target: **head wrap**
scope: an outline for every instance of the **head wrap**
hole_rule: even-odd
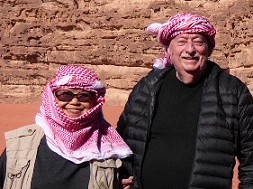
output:
[[[59,70],[53,79],[51,80],[49,84],[52,91],[54,91],[59,88],[75,88],[82,89],[88,91],[92,91],[96,93],[98,98],[104,98],[105,92],[105,88],[100,80],[96,74],[92,71],[86,68],[80,66],[74,65],[70,66],[60,66]]]
[[[147,29],[148,32],[157,36],[157,39],[159,43],[163,45],[166,50],[172,39],[174,39],[177,35],[182,34],[201,34],[206,38],[208,42],[209,52],[209,56],[210,56],[215,46],[215,37],[216,31],[212,24],[208,21],[205,17],[190,13],[179,13],[174,16],[173,16],[166,22],[162,24],[158,23],[154,23],[148,26]],[[154,65],[156,67],[163,67],[170,66],[171,64],[169,56],[166,51],[164,56],[165,57],[161,60],[156,61]]]
[[[60,67],[54,78],[46,85],[43,95],[42,104],[40,108],[40,111],[36,116],[35,120],[37,125],[41,127],[46,135],[47,143],[50,149],[66,159],[67,159],[77,164],[94,159],[101,160],[99,159],[114,158],[124,158],[132,154],[130,149],[112,126],[103,118],[102,107],[105,101],[104,97],[105,93],[105,88],[102,83],[94,72],[86,68],[75,65],[65,66]],[[57,106],[53,92],[59,88],[66,88],[82,89],[88,91],[92,91],[96,93],[96,105],[90,109],[84,114],[77,118],[72,118],[67,116],[60,107]]]

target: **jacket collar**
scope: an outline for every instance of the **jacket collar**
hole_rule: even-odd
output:
[[[160,80],[168,73],[173,69],[176,69],[173,67],[167,67],[162,69],[155,68],[148,74],[152,77],[149,78],[153,78],[149,81],[149,83],[151,86],[154,85]],[[217,64],[213,62],[208,60],[207,64],[209,68],[208,69],[209,73],[210,72],[208,79],[207,77],[207,83],[209,83],[208,81],[212,80],[215,77],[221,72],[224,70]]]

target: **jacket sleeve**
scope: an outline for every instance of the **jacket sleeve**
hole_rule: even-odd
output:
[[[148,127],[150,122],[151,106],[153,107],[152,103],[154,99],[152,95],[154,94],[160,83],[161,79],[164,75],[170,69],[168,68],[160,70],[161,69],[153,69],[134,86],[132,91],[129,96],[128,100],[122,113],[117,124],[117,130],[133,152],[133,156],[123,161],[123,165],[125,168],[125,173],[136,177],[135,184],[139,180],[142,160],[144,156],[145,151],[146,137],[148,133]]]
[[[144,85],[145,79],[146,78],[142,78],[133,88],[133,89],[128,98],[128,100],[125,105],[124,109],[118,121],[116,130],[118,131],[118,132],[124,140],[130,147],[131,149],[131,145],[129,142],[129,127],[132,127],[132,115],[134,114],[133,109],[136,99],[138,102],[139,93],[139,89]],[[132,156],[122,160],[123,164],[123,165],[120,169],[120,177],[123,178],[128,178],[128,177],[133,175],[133,168],[132,170],[133,164],[133,158]]]
[[[131,115],[134,114],[133,109],[134,106],[140,97],[139,92],[140,94],[140,88],[144,88],[143,87],[145,84],[145,77],[144,77],[134,86],[132,91],[130,94],[126,103],[123,111],[119,118],[118,123],[117,121],[117,126],[116,130],[117,130],[124,140],[127,140],[127,136],[129,124],[132,124],[128,121],[132,121],[127,118]]]
[[[239,187],[241,189],[248,189],[253,188],[253,100],[252,96],[249,91],[245,85],[242,85],[238,98],[239,98],[238,104],[238,108],[239,132],[239,137],[238,135],[239,143],[238,156],[237,156],[240,163],[239,168],[239,178],[240,182]]]
[[[0,188],[3,188],[4,180],[5,180],[6,170],[6,152],[4,149],[4,151],[0,157]]]
[[[129,96],[122,113],[117,124],[117,130],[120,134],[125,140],[127,139],[128,127],[132,125],[131,124],[133,117],[137,117],[140,116],[140,112],[143,112],[142,108],[147,102],[151,95],[151,91],[154,91],[154,84],[163,77],[168,70],[171,70],[171,68],[167,68],[165,69],[153,69],[144,77],[134,86],[132,91]]]

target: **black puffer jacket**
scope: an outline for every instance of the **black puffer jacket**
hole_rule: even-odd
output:
[[[232,184],[233,170],[235,163],[235,155],[240,162],[239,172],[240,186],[241,189],[253,189],[253,98],[246,86],[240,80],[224,71],[216,63],[208,62],[212,70],[209,76],[204,83],[199,118],[194,160],[189,185],[189,189],[232,189]],[[140,80],[138,84],[134,87],[123,112],[119,120],[117,130],[135,153],[130,162],[125,162],[128,173],[134,175],[137,181],[135,188],[142,189],[141,176],[142,166],[146,148],[150,133],[150,128],[156,104],[156,95],[160,87],[164,77],[171,69],[167,68],[162,70],[154,69],[145,77]]]

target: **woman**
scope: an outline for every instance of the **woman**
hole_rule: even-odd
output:
[[[8,189],[13,188],[35,189],[39,188],[54,189],[59,188],[74,189],[87,188],[91,189],[104,188],[119,188],[118,168],[121,166],[120,158],[126,158],[132,154],[131,150],[124,142],[113,127],[103,118],[102,107],[104,103],[105,88],[95,73],[90,70],[79,66],[73,65],[71,66],[62,66],[52,80],[46,85],[40,110],[35,119],[36,124],[23,127],[6,133],[6,149],[0,158],[1,174],[0,187]],[[131,181],[127,180],[123,183],[131,183]],[[124,185],[126,189],[131,186]]]

